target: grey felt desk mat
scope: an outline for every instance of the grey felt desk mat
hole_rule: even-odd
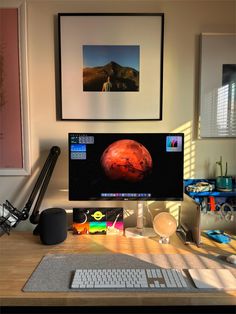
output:
[[[70,289],[71,282],[74,274],[75,269],[80,268],[134,268],[176,268],[180,269],[199,268],[228,268],[236,277],[236,267],[226,262],[219,257],[211,257],[192,254],[188,254],[184,255],[180,254],[136,254],[132,255],[107,253],[95,254],[89,254],[82,253],[78,254],[51,254],[44,256],[28,280],[23,288],[23,292],[74,292],[76,289]],[[189,279],[187,291],[196,291],[197,290]],[[154,291],[150,288],[142,289],[142,291]],[[166,288],[160,290],[166,292],[171,289]],[[132,291],[140,291],[140,289],[134,289],[133,287]],[[172,288],[171,291],[180,290]]]

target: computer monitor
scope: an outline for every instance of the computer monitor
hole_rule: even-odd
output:
[[[158,201],[175,200],[183,200],[183,163],[184,135],[181,133],[69,133],[69,200],[73,201],[92,200],[131,200],[138,201],[137,226],[136,230],[138,234],[144,234],[143,221],[142,217],[143,211],[142,201],[154,200]]]

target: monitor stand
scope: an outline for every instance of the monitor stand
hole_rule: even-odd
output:
[[[152,227],[144,227],[143,218],[144,206],[142,201],[138,201],[137,208],[137,226],[135,227],[130,227],[125,229],[125,236],[128,237],[143,238],[147,238],[156,237],[157,235]]]

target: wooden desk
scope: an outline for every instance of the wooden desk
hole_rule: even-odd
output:
[[[0,239],[0,292],[1,306],[122,306],[167,306],[174,305],[178,306],[203,305],[209,305],[213,306],[220,305],[236,305],[236,291],[215,292],[211,293],[207,292],[160,292],[79,292],[67,292],[48,293],[22,292],[22,288],[33,271],[43,256],[49,253],[80,253],[84,252],[99,253],[111,252],[118,253],[136,254],[140,253],[157,254],[188,254],[192,253],[210,255],[225,255],[229,253],[235,254],[236,248],[236,241],[232,240],[229,244],[220,244],[213,242],[206,238],[201,248],[198,248],[194,245],[185,246],[175,234],[171,239],[171,244],[165,245],[158,243],[158,239],[133,239],[120,236],[106,236],[100,235],[86,236],[75,236],[69,233],[65,242],[54,246],[46,246],[41,244],[39,238],[28,233],[22,232],[17,232],[13,230],[10,236],[4,234]]]

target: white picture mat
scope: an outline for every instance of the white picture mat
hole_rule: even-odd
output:
[[[231,116],[227,120],[227,128],[221,128],[217,123],[217,105],[222,86],[222,68],[223,64],[236,64],[236,34],[227,34],[203,33],[201,36],[201,69],[200,76],[201,74],[200,85],[200,137],[236,137],[236,126],[232,125],[232,121],[236,119],[236,104],[234,104],[234,113],[232,109]]]
[[[162,21],[161,16],[77,16],[61,16],[60,24],[61,38],[61,85],[62,119],[160,119],[161,107],[161,86],[160,82],[161,76],[161,51]],[[83,62],[82,49],[83,45],[136,45],[140,46],[140,71],[139,92],[113,92],[109,93],[95,92],[83,92]]]

